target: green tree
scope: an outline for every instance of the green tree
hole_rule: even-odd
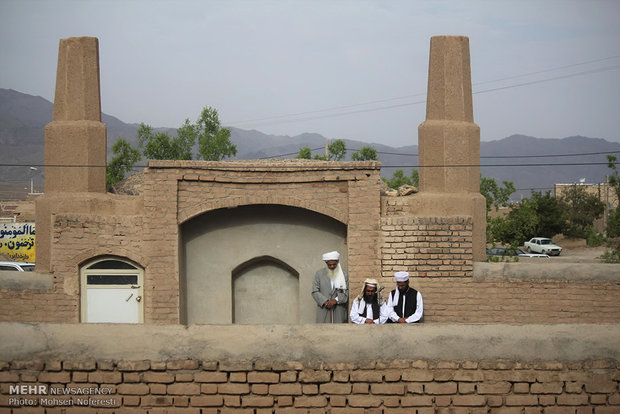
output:
[[[613,238],[620,237],[620,208],[617,207],[609,212],[606,225],[606,233],[607,237]]]
[[[620,204],[615,209],[609,211],[606,227],[606,231],[608,239],[608,248],[602,257],[602,261],[606,263],[620,263]],[[608,165],[612,172],[608,179],[608,184],[614,191],[616,195],[616,200],[620,203],[620,179],[616,165],[617,159],[614,155],[607,155]]]
[[[161,132],[155,133],[151,126],[141,123],[138,132],[138,144],[144,155],[147,159],[164,160],[188,160],[192,159],[192,148],[195,142],[195,138],[186,134],[180,134],[176,137],[170,137],[167,133]],[[182,128],[187,127],[188,122],[186,119],[186,123]]]
[[[562,203],[548,191],[544,194],[534,191],[529,200],[534,206],[537,217],[537,224],[533,235],[551,238],[557,234],[561,233],[565,230],[567,217],[566,212]]]
[[[413,168],[411,175],[410,174],[411,180],[411,182],[414,187],[419,187],[419,174],[418,170],[414,169]]]
[[[237,148],[230,140],[230,130],[226,128],[221,128],[217,110],[211,107],[205,107],[202,111],[195,125],[190,125],[187,119],[184,126],[186,128],[185,133],[189,136],[197,137],[198,143],[198,151],[200,155],[204,160],[219,161],[227,157],[231,157],[237,155]]]
[[[397,169],[399,170],[394,171],[392,178],[388,179],[384,178],[381,179],[392,189],[397,189],[403,185],[411,185],[415,187],[419,187],[419,174],[417,170],[413,169],[410,176],[405,176],[403,170]]]
[[[613,238],[620,237],[620,206],[618,206],[614,209],[609,211],[606,226],[607,237]],[[608,184],[612,189],[616,196],[616,200],[620,200],[620,179],[616,165],[617,159],[614,155],[607,155],[608,165],[612,172],[608,179]]]
[[[298,154],[296,158],[301,159],[309,159],[313,158],[316,160],[339,161],[346,155],[346,143],[342,140],[336,140],[329,144],[328,145],[328,156],[315,154],[312,158],[311,149],[307,146],[300,149]]]
[[[298,154],[296,158],[301,159],[311,159],[312,155],[311,153],[311,149],[307,146],[300,149]]]
[[[328,160],[333,161],[340,161],[346,154],[346,145],[344,141],[338,138],[328,145],[328,154],[329,152]]]
[[[112,148],[112,152],[114,156],[107,165],[106,174],[106,185],[108,189],[124,179],[126,175],[141,158],[141,154],[139,150],[133,147],[125,140],[121,138],[116,141]]]
[[[538,224],[538,217],[535,204],[526,198],[520,204],[514,205],[506,217],[498,217],[488,219],[487,226],[487,239],[491,242],[496,242],[518,246],[522,245],[525,241],[530,239],[535,232]]]
[[[503,187],[500,187],[495,180],[496,179],[481,176],[480,187],[480,193],[486,198],[486,206],[487,214],[493,206],[496,211],[501,207],[507,207],[510,197],[516,190],[512,181],[502,181]]]
[[[603,202],[595,195],[588,193],[584,187],[575,185],[567,190],[560,200],[563,203],[567,218],[567,225],[564,234],[569,237],[584,238],[587,236],[588,230],[596,219],[600,218],[604,212],[605,206]]]
[[[376,149],[370,146],[365,146],[360,149],[360,150],[353,153],[351,157],[353,161],[379,160],[378,159],[378,157]]]
[[[616,162],[617,162],[617,158],[612,155],[607,155],[608,167],[612,170],[612,174],[608,177],[608,182],[611,188],[615,191],[617,199],[620,200],[620,177],[618,173]]]

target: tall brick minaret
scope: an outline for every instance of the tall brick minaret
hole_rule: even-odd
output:
[[[486,261],[485,249],[486,239],[486,205],[484,197],[480,193],[480,128],[474,123],[473,112],[469,45],[469,38],[462,36],[437,36],[431,37],[426,119],[418,128],[420,191],[411,213],[423,215],[471,216],[473,221],[472,238],[473,261]]]
[[[98,39],[91,37],[74,37],[60,40],[54,108],[52,122],[45,126],[45,193],[82,192],[95,192],[106,193],[106,127],[101,121]]]
[[[51,271],[53,216],[59,211],[64,211],[81,203],[86,206],[95,206],[91,196],[106,196],[106,127],[101,121],[98,38],[90,37],[75,37],[60,40],[54,108],[52,121],[45,128],[45,180],[44,195],[36,200],[36,270]]]
[[[430,192],[465,193],[471,192],[475,193],[479,192],[480,174],[480,128],[474,123],[473,112],[469,45],[469,38],[461,36],[437,36],[431,38],[426,119],[418,128],[419,144],[419,163],[428,167],[420,169],[420,190]]]

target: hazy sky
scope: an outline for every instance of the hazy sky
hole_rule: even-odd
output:
[[[620,1],[614,0],[365,1],[239,0],[176,1],[138,0],[0,0],[0,86],[53,100],[59,39],[74,36],[93,36],[99,39],[102,111],[128,123],[144,122],[154,126],[179,127],[186,117],[194,122],[204,105],[218,108],[223,125],[289,136],[312,131],[333,139],[344,138],[397,146],[417,144],[417,126],[424,121],[430,36],[437,35],[464,35],[470,38],[475,121],[481,128],[482,140],[496,140],[516,133],[551,139],[577,135],[620,141]]]

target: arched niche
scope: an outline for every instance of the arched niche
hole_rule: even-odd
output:
[[[232,283],[233,323],[244,324],[299,324],[299,273],[283,262],[270,256],[261,256],[250,260],[234,269],[232,273]]]
[[[315,323],[316,305],[311,295],[312,283],[315,272],[326,264],[320,258],[325,251],[340,250],[342,265],[347,265],[346,225],[330,217],[302,208],[279,205],[248,205],[234,208],[213,210],[196,217],[182,224],[180,230],[180,282],[181,322],[189,324],[227,324],[240,321],[250,323],[247,316],[234,311],[234,285],[236,279],[247,288],[262,278],[277,280],[286,285],[286,289],[292,289],[291,275],[297,275],[296,309],[291,309],[293,302],[276,304],[268,300],[276,295],[289,295],[274,282],[270,289],[274,292],[260,291],[255,299],[268,307],[267,312],[277,313],[282,306],[289,307],[288,312],[298,315],[298,323]],[[248,289],[260,290],[262,286]],[[280,322],[261,322],[256,323],[281,323]]]

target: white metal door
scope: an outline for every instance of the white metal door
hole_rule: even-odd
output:
[[[133,289],[124,287],[118,287],[114,288],[87,288],[86,295],[87,293],[87,322],[132,323],[138,323],[140,306],[138,299],[137,289]]]
[[[93,262],[83,268],[81,272],[81,286],[82,322],[97,323],[143,323],[143,307],[142,300],[143,290],[142,285],[143,273],[141,269],[128,262],[115,259],[106,259]]]

